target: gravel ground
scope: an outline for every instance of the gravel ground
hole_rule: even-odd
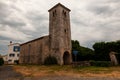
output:
[[[101,77],[103,78],[99,77],[83,77],[77,78],[70,76],[54,76],[40,77],[24,77],[19,73],[15,72],[12,67],[13,66],[0,66],[0,80],[120,80],[120,78],[115,78]]]
[[[21,74],[14,71],[12,67],[13,66],[0,66],[0,80],[21,80],[22,76]]]

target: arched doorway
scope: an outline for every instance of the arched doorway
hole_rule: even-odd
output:
[[[63,59],[63,64],[66,65],[70,64],[70,56],[69,52],[65,51],[67,52],[64,52]]]

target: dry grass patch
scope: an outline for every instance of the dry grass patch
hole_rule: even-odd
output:
[[[17,72],[19,72],[25,76],[31,76],[29,77],[35,76],[33,77],[48,76],[57,76],[55,75],[60,76],[66,76],[79,77],[83,76],[84,77],[120,77],[120,67],[80,67],[74,68],[71,66],[60,66],[56,65],[52,66],[45,66],[41,65],[43,66],[35,65],[15,65],[14,68]]]

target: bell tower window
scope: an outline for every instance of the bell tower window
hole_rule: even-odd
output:
[[[55,15],[53,11],[53,13],[53,18]]]
[[[66,34],[66,29],[64,31]]]
[[[66,16],[66,11],[63,10],[63,14],[66,18],[67,14]]]
[[[53,14],[53,16],[54,18],[57,14],[55,9],[52,14]]]

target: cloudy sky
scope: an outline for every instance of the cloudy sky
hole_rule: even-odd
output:
[[[0,54],[6,54],[7,50],[7,46],[9,43],[9,41],[24,43],[24,42],[49,34],[48,31],[49,25],[49,19],[48,10],[59,2],[64,5],[70,9],[71,9],[70,15],[71,19],[71,25],[72,39],[74,40],[78,40],[80,43],[80,45],[91,48],[94,43],[100,41],[113,41],[120,40],[120,0],[0,0]]]

